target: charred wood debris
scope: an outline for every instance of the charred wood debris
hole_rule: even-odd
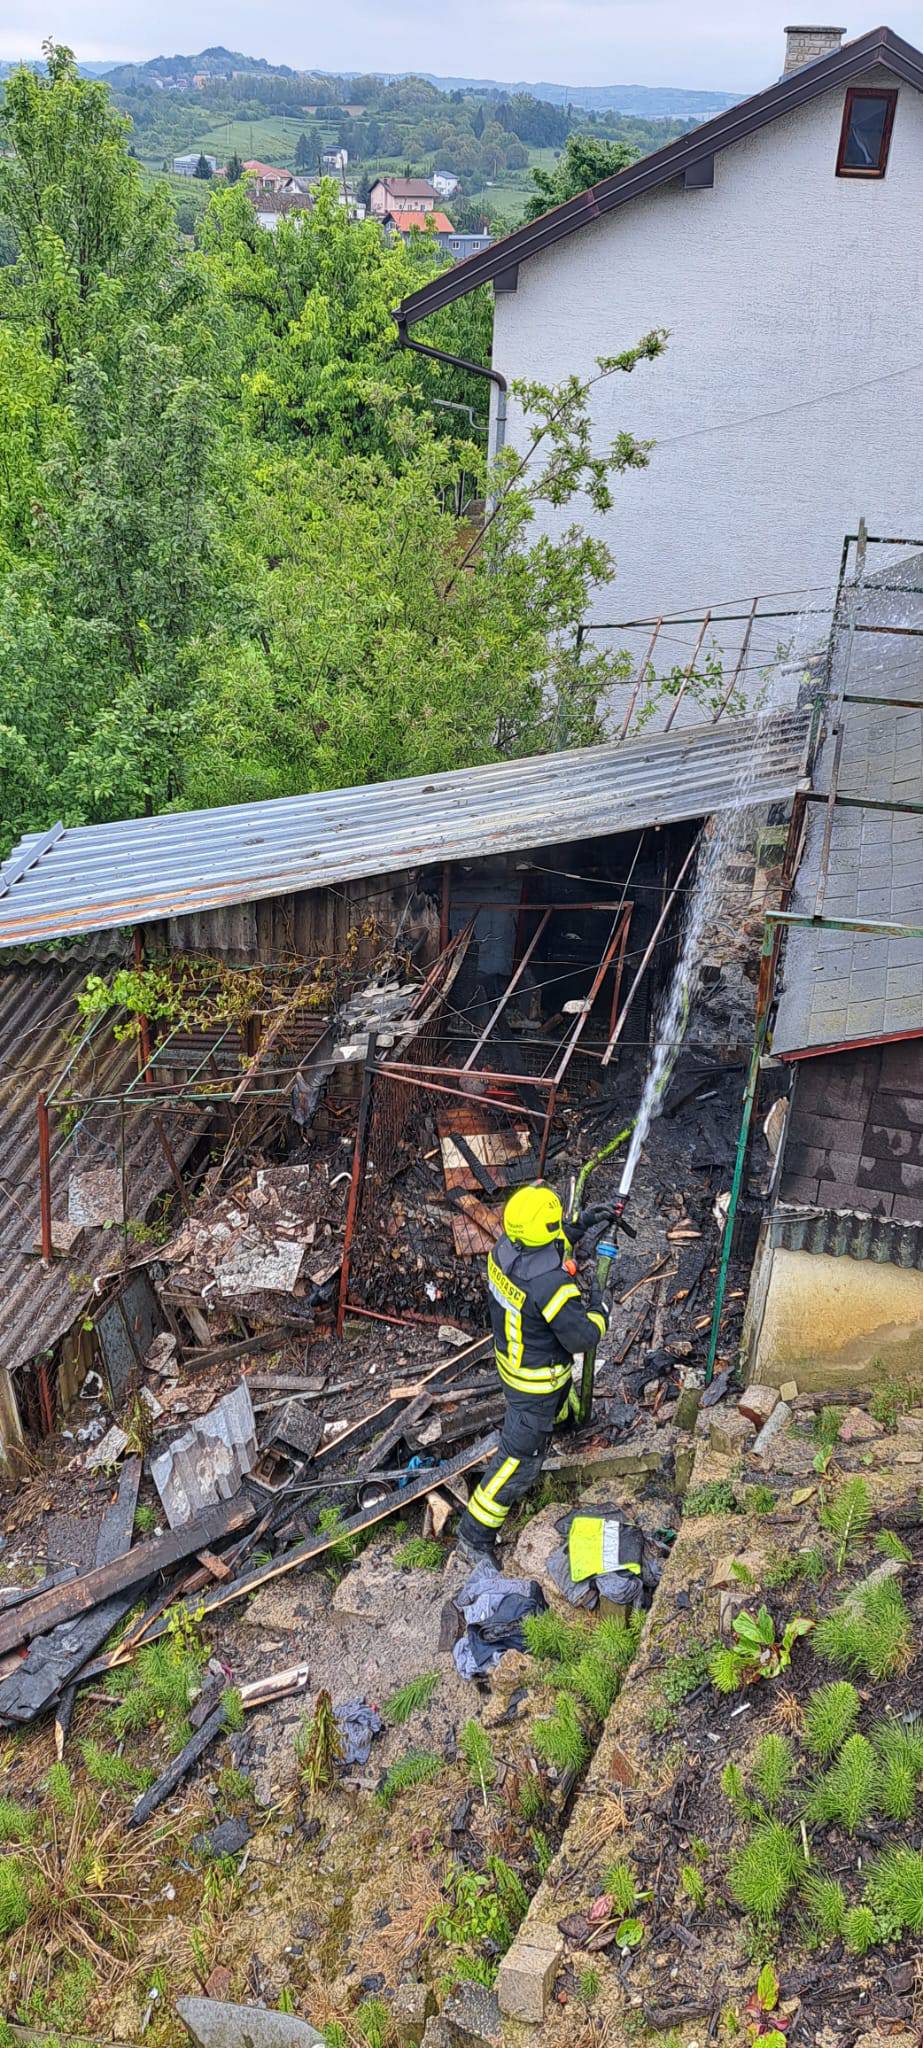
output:
[[[456,1097],[404,1087],[397,1123],[372,1099],[347,1294],[341,1274],[362,1091],[357,1089],[378,1024],[406,1013],[406,994],[376,984],[365,1015],[355,1002],[348,1021],[354,1071],[346,1088],[314,1072],[297,1077],[285,1118],[272,1117],[224,1189],[208,1174],[167,1243],[128,1262],[151,1286],[161,1322],[113,1416],[96,1372],[44,1455],[42,1477],[3,1500],[7,1559],[29,1551],[29,1515],[73,1504],[78,1517],[103,1507],[91,1558],[56,1569],[50,1551],[40,1583],[0,1588],[0,1725],[19,1726],[54,1713],[57,1754],[63,1754],[78,1689],[125,1663],[164,1632],[179,1605],[209,1616],[276,1576],[313,1564],[344,1538],[420,1503],[432,1533],[467,1499],[467,1480],[492,1452],[503,1407],[486,1332],[482,1256],[497,1233],[508,1189],[537,1172],[535,1122],[486,1105],[477,1071],[465,1074]],[[688,1046],[676,1070],[668,1106],[649,1134],[633,1217],[637,1235],[618,1265],[612,1324],[599,1366],[594,1421],[580,1441],[587,1451],[639,1437],[665,1446],[683,1388],[702,1386],[713,1280],[740,1103],[739,1047],[712,1040]],[[605,1074],[588,1059],[575,1060],[560,1095],[545,1173],[561,1188],[637,1100],[642,1049]],[[221,1725],[217,1707],[148,1796],[141,1819],[172,1791]],[[308,1670],[298,1666],[243,1689],[246,1709],[304,1689]],[[144,1487],[157,1531],[139,1536],[135,1515]],[[594,1200],[616,1186],[618,1161],[593,1180]],[[144,1611],[111,1646],[110,1640],[140,1602]],[[335,1529],[321,1511],[337,1506]]]

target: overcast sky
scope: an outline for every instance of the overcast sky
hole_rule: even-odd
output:
[[[215,43],[298,68],[420,70],[438,74],[552,81],[575,85],[621,83],[706,87],[742,93],[769,83],[780,72],[785,21],[832,17],[763,0],[711,0],[701,7],[688,0],[468,0],[466,7],[434,6],[427,0],[395,0],[387,7],[369,0],[342,0],[334,9],[305,8],[300,0],[276,0],[272,9],[255,9],[241,0],[88,0],[4,0],[0,8],[0,58],[36,57],[44,35],[69,43],[83,60],[145,58],[159,54],[192,53]],[[889,0],[886,8],[846,18],[849,35],[857,35],[884,19],[911,40],[920,39],[921,0]]]

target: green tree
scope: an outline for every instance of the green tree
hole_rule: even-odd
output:
[[[568,136],[564,152],[552,172],[534,166],[531,174],[535,190],[526,207],[526,219],[535,219],[550,208],[578,195],[595,183],[620,171],[635,161],[639,152],[627,144],[581,133],[573,133]]]
[[[74,369],[65,434],[45,468],[33,547],[4,579],[0,596],[0,775],[4,788],[4,825],[11,833],[59,815],[75,823],[161,810],[181,793],[183,753],[189,742],[200,662],[199,640],[213,628],[222,601],[211,531],[216,455],[213,405],[205,384],[187,375],[181,352],[141,327],[127,331],[121,361],[109,370],[85,356]]]
[[[239,183],[243,176],[243,162],[235,151],[226,164],[226,182],[229,187]]]
[[[204,153],[200,153],[194,171],[194,176],[198,179],[206,181],[210,180],[213,174],[211,165]]]
[[[300,170],[309,167],[312,162],[313,156],[312,147],[306,134],[303,130],[298,137],[295,153],[295,167]]]
[[[175,274],[175,233],[167,191],[155,184],[145,185],[140,169],[127,155],[126,122],[114,112],[105,83],[80,77],[69,49],[46,43],[44,75],[21,67],[6,80],[0,124],[0,215],[12,236],[15,258],[0,274],[0,322],[41,328],[45,349],[54,361],[67,365],[81,349],[105,344],[124,304],[168,314],[179,284]]]

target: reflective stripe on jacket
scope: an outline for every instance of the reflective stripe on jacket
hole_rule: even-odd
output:
[[[601,1310],[585,1310],[578,1286],[562,1265],[560,1247],[553,1245],[532,1249],[514,1245],[504,1234],[488,1258],[487,1273],[496,1362],[503,1383],[521,1393],[550,1394],[568,1384],[574,1355],[595,1346],[608,1325]]]

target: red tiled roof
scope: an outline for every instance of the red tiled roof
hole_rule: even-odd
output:
[[[246,160],[243,167],[246,171],[259,178],[278,178],[287,179],[293,176],[291,172],[278,167],[274,167],[259,160]]]
[[[444,213],[438,210],[431,210],[426,212],[411,210],[407,211],[391,209],[384,218],[393,224],[400,233],[406,233],[413,229],[425,231],[430,224],[437,233],[450,234],[455,232],[453,225]]]

